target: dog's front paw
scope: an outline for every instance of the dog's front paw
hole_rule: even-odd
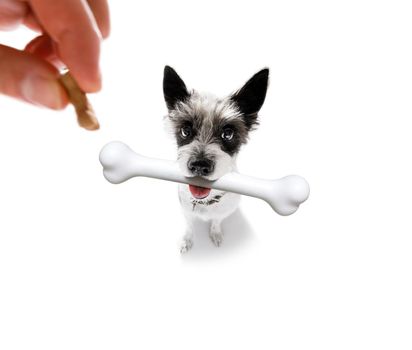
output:
[[[220,247],[223,241],[223,234],[219,232],[210,232],[209,236],[211,240],[216,247]]]
[[[187,253],[193,246],[193,242],[192,240],[188,238],[184,238],[181,244],[180,249],[180,253],[183,254]]]

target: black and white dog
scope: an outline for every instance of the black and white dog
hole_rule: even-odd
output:
[[[227,173],[236,170],[236,158],[241,146],[247,142],[249,132],[258,125],[258,114],[265,100],[268,85],[269,69],[263,69],[252,77],[240,90],[225,98],[218,98],[212,95],[200,93],[196,91],[189,91],[181,78],[172,67],[166,66],[164,72],[163,91],[168,110],[167,121],[170,125],[176,138],[178,149],[178,163],[184,175],[188,177],[199,176],[209,180],[215,180]],[[192,248],[195,229],[194,224],[196,217],[210,222],[210,237],[215,246],[220,246],[223,238],[221,227],[221,222],[236,210],[240,199],[240,195],[211,189],[181,184],[179,188],[179,197],[187,222],[187,231],[181,246],[181,253],[186,252]]]

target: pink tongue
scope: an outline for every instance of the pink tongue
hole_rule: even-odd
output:
[[[189,188],[192,195],[197,199],[201,199],[206,198],[209,194],[211,190],[210,188],[196,187],[198,186],[189,185]]]

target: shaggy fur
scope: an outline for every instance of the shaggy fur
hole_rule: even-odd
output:
[[[178,148],[178,163],[184,175],[188,177],[201,176],[212,181],[217,179],[227,173],[236,170],[236,157],[242,145],[247,142],[249,134],[258,124],[258,113],[264,102],[268,85],[269,69],[263,69],[252,77],[241,89],[225,98],[219,98],[209,94],[202,94],[196,91],[189,91],[181,78],[171,67],[166,66],[164,72],[163,90],[168,112],[167,120],[174,134]],[[193,237],[196,230],[194,223],[196,217],[210,222],[210,237],[215,246],[220,246],[222,242],[221,221],[235,211],[240,199],[239,195],[215,190],[211,190],[206,198],[198,199],[193,196],[188,185],[180,184],[179,189],[179,197],[187,222],[187,231],[182,243],[181,252],[187,252],[193,245]]]

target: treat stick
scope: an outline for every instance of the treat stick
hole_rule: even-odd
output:
[[[92,107],[90,103],[87,98],[86,94],[81,90],[77,83],[69,72],[61,75],[60,80],[61,84],[65,89],[68,95],[70,101],[73,105],[75,109],[77,117],[78,123],[80,126],[88,130],[95,130],[99,129],[99,124]]]

